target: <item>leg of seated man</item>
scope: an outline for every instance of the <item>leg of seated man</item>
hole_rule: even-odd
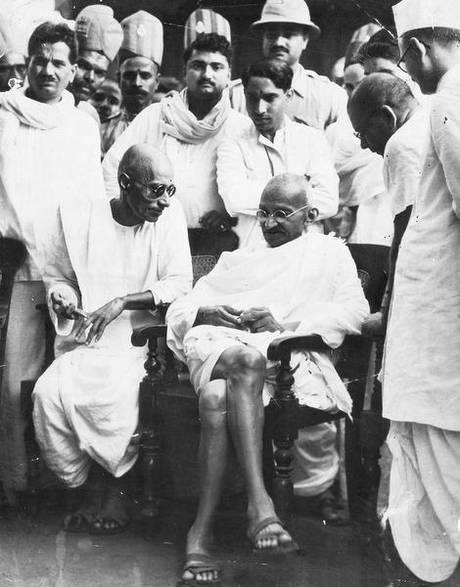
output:
[[[199,398],[199,410],[201,425],[201,433],[199,450],[200,490],[198,511],[194,522],[187,535],[186,554],[186,561],[183,576],[183,581],[191,581],[195,577],[196,581],[209,582],[217,579],[219,574],[219,568],[211,562],[208,551],[209,545],[212,539],[212,523],[215,510],[219,503],[228,455],[229,447],[229,441],[227,425],[226,386],[224,380],[212,381],[202,389]]]
[[[256,549],[274,549],[292,543],[292,539],[277,520],[273,504],[265,488],[262,470],[262,447],[264,412],[262,396],[265,374],[265,357],[255,349],[240,346],[228,349],[223,352],[213,372],[213,378],[224,378],[227,382],[227,421],[240,465],[244,476],[248,497],[248,518],[249,522],[248,533]]]

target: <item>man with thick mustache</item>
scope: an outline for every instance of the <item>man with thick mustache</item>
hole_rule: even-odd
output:
[[[300,59],[310,40],[319,36],[321,30],[311,19],[309,10],[304,0],[267,0],[263,8],[261,18],[252,25],[252,30],[262,32],[262,50],[264,57],[280,59],[286,62],[293,70],[293,79],[286,113],[293,120],[323,130],[338,119],[341,115],[346,115],[347,96],[344,90],[324,76],[320,76],[314,71],[304,69],[300,63]],[[231,87],[231,98],[233,107],[241,112],[246,112],[244,89],[240,80]]]
[[[20,404],[21,380],[35,380],[43,369],[44,358],[45,318],[35,307],[44,300],[42,269],[45,259],[54,258],[56,251],[56,211],[61,201],[70,199],[78,206],[82,198],[104,200],[104,187],[100,163],[99,135],[96,123],[87,115],[75,107],[73,96],[65,89],[75,74],[77,50],[74,32],[66,25],[47,22],[37,27],[31,36],[28,45],[27,87],[0,93],[0,236],[16,238],[26,245],[28,253],[25,263],[17,273],[12,295],[6,346],[0,406],[0,478],[7,493],[24,489],[27,475],[24,439],[24,420]]]
[[[104,155],[137,115],[153,102],[153,97],[158,86],[158,81],[163,54],[163,27],[161,21],[146,11],[139,11],[120,22],[123,30],[123,40],[120,50],[120,64],[119,78],[122,97],[122,107],[120,113],[101,125],[101,142],[102,154]]]
[[[230,80],[231,46],[226,38],[215,33],[200,34],[184,53],[186,88],[180,92],[172,92],[159,103],[150,105],[141,112],[108,151],[103,164],[107,193],[113,196],[117,186],[117,166],[124,151],[133,144],[145,142],[157,146],[169,156],[174,169],[177,197],[183,206],[189,230],[189,238],[193,254],[205,253],[219,255],[222,250],[234,250],[239,242],[236,235],[231,229],[233,220],[226,211],[218,190],[216,174],[217,149],[224,139],[251,125],[251,120],[232,109],[226,89]]]

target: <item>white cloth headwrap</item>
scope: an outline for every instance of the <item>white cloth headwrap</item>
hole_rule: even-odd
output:
[[[187,90],[185,89],[179,93],[174,91],[169,94],[162,100],[161,123],[163,133],[171,136],[181,141],[188,143],[196,144],[204,141],[216,134],[227,120],[231,107],[227,91],[223,93],[222,97],[219,101],[203,119],[200,120],[188,109]]]

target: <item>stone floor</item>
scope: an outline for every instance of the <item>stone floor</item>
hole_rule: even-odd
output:
[[[82,534],[66,534],[62,529],[63,501],[43,507],[36,517],[15,511],[0,514],[0,587],[171,587],[176,585],[181,568],[185,533],[192,519],[195,506],[191,502],[165,506],[162,526],[152,538],[143,537],[139,524],[135,521],[123,535],[101,537]],[[303,515],[296,515],[290,528],[302,548],[301,554],[273,557],[260,557],[253,554],[245,537],[244,515],[241,505],[228,505],[219,511],[216,529],[217,542],[216,553],[224,569],[223,587],[385,587],[390,585],[410,587],[418,584],[411,581],[391,582],[386,578],[379,557],[364,550],[361,532],[351,525],[337,528],[325,526],[319,519]],[[460,581],[448,585],[460,585]]]

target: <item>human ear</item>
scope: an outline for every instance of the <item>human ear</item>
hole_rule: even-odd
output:
[[[319,212],[317,208],[311,208],[307,211],[306,218],[306,223],[312,223],[316,221],[319,214]]]
[[[120,174],[118,178],[118,182],[120,186],[123,190],[128,190],[129,188],[130,183],[130,179],[128,175],[124,172]]]
[[[70,75],[69,79],[69,83],[72,83],[76,74],[77,66],[78,65],[74,64],[72,65],[71,66]]]
[[[425,55],[426,55],[427,51],[427,49],[425,45],[415,37],[411,37],[409,40],[408,45],[412,51],[413,55],[415,55],[418,60],[422,60]]]
[[[394,111],[391,107],[387,105],[383,105],[380,110],[383,117],[385,121],[391,129],[393,131],[395,131],[397,127],[397,117]]]

